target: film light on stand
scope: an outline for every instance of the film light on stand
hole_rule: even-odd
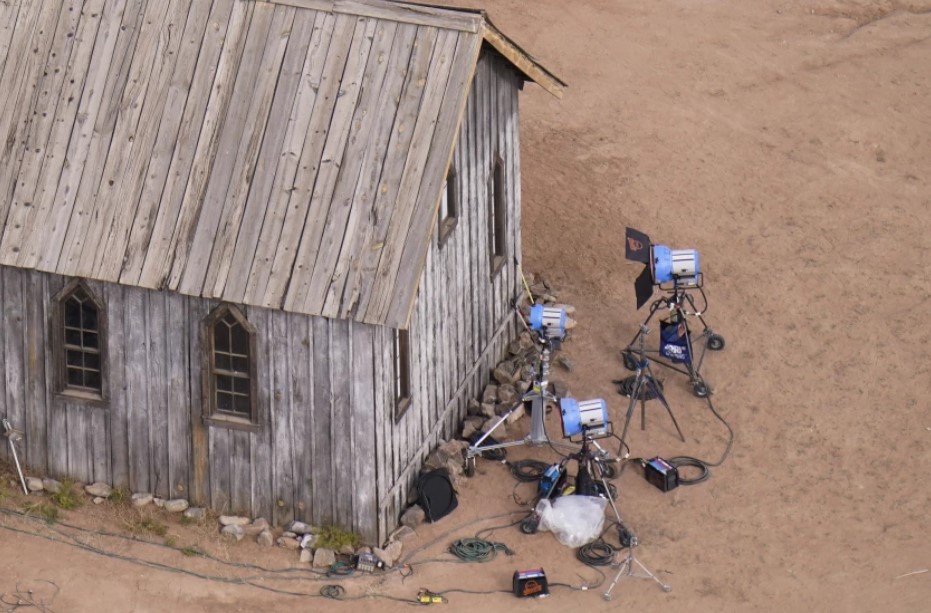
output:
[[[608,419],[608,412],[606,402],[602,399],[594,399],[581,401],[571,398],[564,398],[559,401],[562,426],[564,437],[570,439],[580,436],[584,439],[602,438],[611,435],[611,425]]]
[[[529,325],[532,330],[542,333],[548,338],[552,340],[560,341],[564,339],[566,334],[567,316],[565,309],[558,307],[539,305],[540,304],[531,306],[529,317]]]

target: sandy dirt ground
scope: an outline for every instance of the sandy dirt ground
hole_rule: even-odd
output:
[[[706,320],[728,341],[725,350],[708,356],[703,369],[717,407],[737,431],[732,454],[704,483],[662,494],[631,468],[617,480],[620,512],[641,540],[638,557],[673,588],[666,594],[650,581],[624,580],[609,603],[601,597],[607,584],[585,592],[557,586],[548,600],[518,601],[509,594],[448,593],[448,611],[552,610],[731,611],[928,611],[931,600],[931,495],[931,325],[929,259],[931,244],[931,113],[931,1],[843,0],[788,1],[473,0],[448,2],[487,8],[496,23],[571,85],[561,101],[528,83],[522,98],[524,258],[526,270],[546,272],[580,323],[562,352],[576,364],[572,372],[557,372],[577,398],[604,397],[618,422],[628,406],[611,381],[626,375],[618,356],[644,316],[635,310],[632,283],[640,268],[624,260],[622,232],[629,224],[674,247],[699,249],[710,303]],[[272,593],[257,587],[183,575],[63,544],[76,530],[5,516],[0,523],[46,537],[5,530],[0,535],[0,593],[31,587],[43,598],[54,611],[170,611],[404,610],[406,605],[385,599],[338,603]],[[513,570],[542,566],[551,581],[578,586],[599,579],[549,534],[523,535],[512,526],[493,533],[517,552],[483,565],[415,564],[410,578],[397,574],[345,581],[348,595],[383,594],[410,599],[418,589],[508,590]],[[477,476],[461,486],[459,510],[404,544],[413,562],[441,558],[450,540],[511,519],[481,519],[519,509],[512,496],[514,482],[503,465],[480,460]],[[650,405],[647,430],[633,429],[630,440],[633,456],[688,454],[715,461],[725,447],[726,433],[677,373],[660,373],[688,442],[680,443],[662,410]],[[76,538],[98,549],[200,573],[295,592],[316,593],[321,583],[301,573],[272,573],[183,556],[165,548],[80,533]],[[293,557],[248,543],[226,546],[213,536],[165,519],[175,544],[202,543],[221,559],[279,568],[294,566]],[[121,520],[120,509],[87,508],[64,515],[70,524],[99,528]],[[511,458],[556,459],[549,449],[519,449]]]

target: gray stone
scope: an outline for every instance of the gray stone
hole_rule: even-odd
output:
[[[355,550],[353,546],[349,544],[346,544],[341,547],[338,554],[349,556],[355,555]]]
[[[27,477],[26,479],[27,489],[31,492],[36,492],[45,490],[42,478],[32,477]]]
[[[243,526],[247,525],[252,521],[247,517],[235,516],[231,516],[221,515],[219,518],[219,523],[224,526],[232,526],[230,525]]]
[[[454,478],[459,475],[463,474],[464,470],[464,459],[450,459],[447,463],[445,467],[449,475]]]
[[[267,547],[271,547],[274,543],[274,538],[272,532],[269,530],[263,530],[257,537],[256,542],[260,545]]]
[[[244,538],[245,534],[242,526],[236,525],[226,525],[221,530],[221,534],[227,538],[231,540],[240,541]]]
[[[298,540],[294,538],[283,537],[278,538],[276,542],[278,546],[291,550],[295,550],[300,548],[300,544]]]
[[[153,499],[153,495],[150,493],[133,493],[131,496],[131,502],[132,506],[137,507],[142,507],[152,503]]]
[[[468,403],[467,410],[467,414],[472,416],[481,414],[481,404],[478,400],[474,399],[470,399]]]
[[[297,537],[297,534],[293,532],[288,531],[284,531],[282,535],[282,537],[288,538],[292,538],[293,539]]]
[[[165,504],[165,500],[161,498],[157,497],[153,497],[153,503],[156,507],[160,508],[164,508]]]
[[[466,440],[470,439],[477,430],[476,426],[469,420],[465,420],[461,433],[461,437]]]
[[[306,523],[299,521],[292,521],[290,525],[288,526],[287,531],[297,534],[301,535],[316,532],[320,532],[312,526]]]
[[[404,526],[413,529],[423,524],[425,520],[425,512],[419,505],[414,505],[405,511],[400,518],[400,523]]]
[[[449,459],[448,455],[444,450],[437,448],[429,454],[427,458],[424,462],[424,470],[431,470],[443,467]]]
[[[314,551],[313,560],[313,568],[330,568],[336,561],[336,552],[330,549],[324,548],[319,548]]]
[[[189,502],[185,499],[172,499],[165,502],[164,506],[165,510],[174,513],[180,513],[186,510],[189,506]]]
[[[492,375],[499,384],[513,384],[519,377],[517,376],[518,370],[513,362],[506,360],[498,364],[496,368],[493,371]],[[499,390],[499,398],[500,396],[500,388]]]
[[[367,546],[363,546],[358,549],[356,553],[361,555],[362,554],[371,554],[372,552],[372,548]]]
[[[57,494],[61,492],[62,488],[62,484],[58,481],[50,478],[46,478],[41,481],[45,490],[52,494]]]
[[[573,315],[576,311],[575,305],[563,304],[554,304],[555,307],[563,309],[567,315]]]
[[[496,402],[498,390],[496,385],[490,384],[485,387],[483,392],[482,399],[482,403],[492,403]]]
[[[566,320],[565,328],[567,331],[572,330],[577,326],[577,321],[571,317],[567,317]]]
[[[498,402],[507,405],[512,406],[520,400],[521,395],[514,386],[509,383],[507,384],[503,384],[498,387]]]
[[[199,507],[190,507],[184,511],[183,516],[191,520],[202,522],[206,520],[207,516],[207,512],[205,508]]]
[[[506,420],[507,425],[511,425],[515,423],[524,416],[526,412],[523,404],[517,406],[513,413],[510,414]]]
[[[564,356],[558,356],[555,361],[555,363],[563,368],[567,371],[571,372],[574,368],[574,362],[566,357]]]
[[[93,503],[96,505],[102,504],[106,499],[106,498],[98,496],[93,498]]]
[[[406,539],[416,535],[416,533],[413,527],[407,525],[403,525],[395,530],[388,538],[389,542],[396,541],[403,541]]]
[[[100,482],[96,482],[92,484],[85,486],[85,490],[90,496],[105,498],[109,497],[112,492],[111,486]]]
[[[439,448],[449,455],[450,458],[463,457],[463,452],[468,448],[469,443],[465,441],[454,439],[452,439],[447,441],[441,442]]]
[[[378,548],[373,548],[373,553],[384,563],[386,567],[393,567],[395,563],[399,560],[404,547],[400,541],[393,541],[387,545],[384,549]]]
[[[507,427],[506,423],[502,423],[496,427],[495,426],[497,420],[490,420],[492,419],[486,421],[481,430],[484,434],[494,430],[492,435],[496,440],[501,441],[507,437]]]
[[[259,534],[263,531],[269,529],[269,524],[265,518],[258,518],[250,524],[243,526],[243,530],[247,536],[255,536]]]
[[[312,550],[308,549],[303,549],[300,554],[300,562],[305,563],[309,563],[313,561],[313,554]]]
[[[496,403],[493,402],[489,403],[482,403],[482,408],[481,415],[486,418],[493,418],[496,414]]]

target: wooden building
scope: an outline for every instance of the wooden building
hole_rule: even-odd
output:
[[[24,460],[34,474],[103,482],[284,523],[294,518],[349,528],[380,542],[395,525],[419,466],[440,439],[450,437],[516,329],[508,304],[518,291],[520,251],[520,176],[518,91],[530,79],[558,97],[564,85],[494,27],[484,13],[373,0],[11,0],[0,3],[0,285],[2,296],[0,412],[24,433]]]

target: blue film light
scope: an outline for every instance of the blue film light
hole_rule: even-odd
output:
[[[583,401],[578,401],[572,398],[562,398],[560,402],[561,417],[564,436],[568,438],[586,433],[590,436],[603,436],[607,434],[608,415],[606,402],[602,399],[595,399]]]
[[[565,336],[567,319],[565,309],[557,307],[548,307],[541,305],[533,305],[530,309],[529,325],[532,330],[545,332],[547,337],[560,339]]]
[[[693,249],[673,250],[664,245],[653,245],[652,250],[654,283],[659,284],[670,283],[675,280],[682,284],[697,283],[697,277],[700,271],[698,250]]]

